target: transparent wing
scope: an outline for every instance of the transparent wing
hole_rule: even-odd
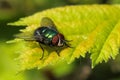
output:
[[[29,41],[35,41],[36,40],[34,36],[32,35],[34,34],[24,33],[20,33],[13,36],[16,38],[23,39]]]
[[[43,17],[41,21],[41,26],[44,26],[49,27],[57,31],[58,31],[54,23],[51,19],[47,17]]]

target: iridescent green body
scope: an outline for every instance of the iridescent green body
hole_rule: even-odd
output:
[[[37,29],[36,28],[36,32],[35,30],[34,36],[38,36],[40,37],[36,37],[36,40],[41,43],[49,45],[52,45],[52,38],[59,33],[55,30],[51,28],[47,27],[41,27]]]
[[[50,39],[54,38],[52,37],[54,36],[58,33],[57,32],[51,29],[49,29],[46,27],[44,27],[44,31],[43,29],[42,33],[46,38]]]

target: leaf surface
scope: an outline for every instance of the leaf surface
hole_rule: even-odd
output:
[[[32,34],[36,28],[40,27],[40,22],[43,17],[47,17],[51,18],[54,22],[59,32],[63,34],[67,40],[72,40],[70,43],[73,48],[65,48],[60,51],[60,56],[58,56],[56,52],[53,49],[51,52],[48,50],[52,50],[47,46],[47,47],[45,51],[45,55],[43,59],[41,60],[38,59],[42,56],[42,51],[37,42],[27,42],[23,40],[12,40],[15,42],[20,42],[24,43],[24,48],[21,52],[21,54],[18,59],[20,62],[21,67],[22,65],[22,70],[34,68],[34,67],[41,68],[46,66],[53,65],[57,64],[63,61],[67,63],[70,63],[74,61],[76,57],[77,58],[79,58],[81,56],[85,57],[86,52],[91,54],[92,65],[93,67],[99,63],[103,62],[103,61],[107,62],[108,60],[112,58],[115,59],[116,55],[119,53],[120,41],[120,6],[118,5],[84,5],[82,6],[69,6],[56,8],[50,9],[40,12],[37,13],[31,16],[25,18],[21,18],[20,20],[13,23],[9,23],[9,25],[20,26],[28,26],[24,29],[19,31],[23,32],[21,33],[24,35]]]

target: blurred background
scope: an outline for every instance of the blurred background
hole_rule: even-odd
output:
[[[90,66],[90,62],[89,55],[86,56],[89,56],[83,59],[82,57],[81,60],[77,60],[73,63],[72,64],[68,64],[62,63],[57,65],[53,67],[46,68],[39,70],[35,69],[31,70],[27,70],[23,72],[16,74],[18,69],[18,67],[17,63],[15,63],[14,59],[19,55],[14,53],[14,51],[15,51],[13,47],[15,45],[11,44],[6,44],[5,42],[13,38],[13,34],[18,33],[18,30],[22,27],[12,27],[7,25],[7,23],[16,21],[17,20],[22,17],[24,17],[40,11],[52,8],[61,6],[74,5],[94,4],[119,4],[120,2],[120,0],[0,0],[0,80],[120,80],[120,55],[117,56],[116,60],[111,60],[107,63],[103,63],[98,65],[93,69],[91,70]],[[24,28],[23,26],[22,28]]]

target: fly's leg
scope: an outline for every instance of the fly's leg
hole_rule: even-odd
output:
[[[63,41],[65,45],[66,46],[70,48],[74,48],[70,46],[71,45],[66,43],[73,41],[71,40],[63,40]]]
[[[59,51],[60,50],[55,50],[58,56],[60,56]]]
[[[64,40],[64,42],[70,42],[74,40],[72,40]]]
[[[40,60],[42,60],[44,56],[44,51],[43,47],[39,44],[43,52],[41,57]]]
[[[65,43],[65,47],[66,46],[70,48],[74,48],[69,45],[70,44]]]

